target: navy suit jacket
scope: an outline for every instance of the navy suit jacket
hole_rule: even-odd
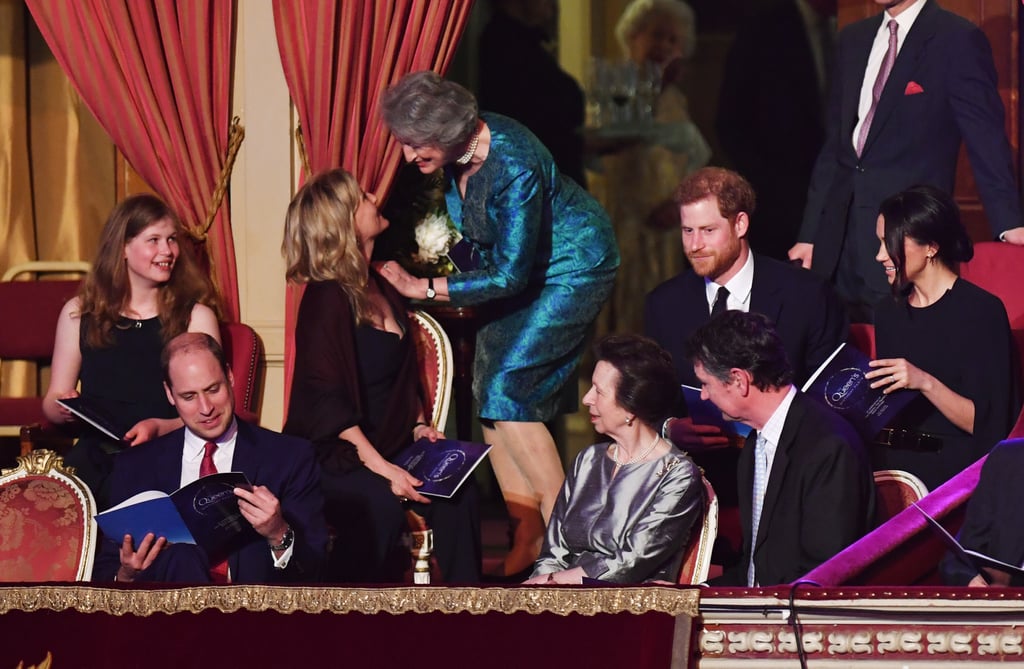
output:
[[[874,513],[874,481],[867,452],[855,429],[836,413],[798,392],[787,414],[767,484],[754,550],[755,574],[759,585],[766,586],[792,582],[832,556],[861,536],[871,527]],[[756,432],[751,432],[740,455],[737,473],[740,520],[744,538],[740,561],[721,577],[720,584],[745,585],[751,551],[752,497]]]
[[[801,385],[849,334],[845,310],[830,286],[810,272],[755,253],[750,311],[762,313],[773,321],[785,348],[797,383]],[[659,285],[647,297],[645,307],[645,333],[671,354],[680,383],[699,387],[693,368],[684,355],[686,341],[696,329],[710,320],[704,279],[689,270]]]
[[[916,184],[929,184],[952,194],[960,143],[963,138],[987,217],[994,235],[1023,224],[1013,170],[1013,158],[1004,127],[1005,110],[997,89],[997,77],[990,44],[978,26],[938,6],[934,0],[928,0],[907,35],[880,98],[861,158],[857,156],[851,138],[858,119],[858,103],[872,42],[885,13],[847,26],[840,34],[837,62],[829,101],[825,142],[814,168],[799,239],[814,244],[812,270],[830,277],[837,266],[846,226],[852,225],[850,241],[858,255],[858,272],[877,292],[888,293],[886,278],[874,260],[879,244],[875,232],[879,206],[886,197]]]
[[[283,435],[245,423],[236,417],[238,429],[231,471],[242,471],[253,484],[266,486],[279,500],[284,517],[296,534],[293,553],[286,569],[276,571],[266,539],[252,531],[248,541],[228,558],[233,583],[312,582],[318,580],[326,555],[327,533],[320,482],[320,473],[314,457],[312,445],[304,439]],[[155,490],[171,493],[180,487],[184,427],[154,440],[116,455],[112,474],[110,498],[112,507],[139,492]],[[93,581],[112,582],[120,564],[119,551],[121,540],[119,536],[113,540],[105,538],[94,569]],[[133,537],[137,543],[142,537]]]

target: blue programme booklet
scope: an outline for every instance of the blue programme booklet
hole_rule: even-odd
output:
[[[681,388],[690,418],[696,424],[717,426],[724,434],[746,439],[752,428],[744,423],[727,419],[713,402],[701,399],[701,389],[683,384]]]
[[[844,343],[840,345],[818,369],[805,384],[802,391],[814,399],[837,412],[855,427],[868,442],[873,441],[880,431],[893,421],[894,417],[909,403],[920,394],[916,390],[899,390],[887,395],[883,393],[884,387],[871,388],[872,379],[866,379],[865,374],[871,370],[868,357],[857,348]]]
[[[236,541],[250,525],[241,514],[233,490],[237,487],[251,489],[252,485],[243,472],[223,472],[200,478],[170,494],[153,490],[142,492],[95,516],[98,525],[106,536],[119,544],[125,534],[131,535],[136,545],[151,531],[157,538],[164,536],[169,543],[187,543],[200,545],[212,559],[226,556],[234,547]]]
[[[395,456],[392,461],[406,470],[424,483],[417,490],[420,494],[449,498],[453,496],[476,467],[490,451],[491,445],[446,439],[438,439],[435,443],[423,438],[415,442]]]

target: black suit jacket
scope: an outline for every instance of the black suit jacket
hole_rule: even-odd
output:
[[[273,432],[246,423],[236,418],[238,430],[231,470],[244,472],[252,484],[265,486],[279,499],[284,517],[295,532],[295,545],[287,569],[276,571],[266,539],[253,531],[243,547],[228,557],[233,583],[267,583],[287,581],[312,582],[317,580],[326,557],[327,531],[323,513],[323,499],[320,489],[320,473],[314,457],[312,445],[306,440]],[[111,506],[115,505],[140,492],[154,490],[172,493],[180,487],[182,450],[184,442],[184,427],[154,440],[116,455],[111,481]],[[93,581],[112,582],[120,564],[119,554],[120,538],[112,540],[105,538],[93,574]]]
[[[874,513],[874,482],[868,456],[861,440],[854,428],[836,413],[798,392],[787,414],[768,481],[754,551],[755,577],[760,585],[766,586],[792,582],[832,556],[861,536],[870,528]],[[740,517],[744,538],[740,561],[720,579],[722,584],[745,585],[751,547],[752,494],[756,432],[751,432],[740,456],[737,477]]]
[[[994,235],[1023,224],[1013,172],[1013,157],[1004,131],[1004,108],[997,89],[997,78],[990,45],[978,26],[939,7],[933,0],[928,0],[908,33],[882,92],[861,158],[857,156],[851,138],[858,119],[859,99],[871,46],[884,14],[852,24],[840,32],[837,62],[828,109],[825,143],[815,165],[799,239],[814,244],[812,270],[830,277],[837,266],[846,226],[852,225],[850,241],[858,255],[858,272],[878,294],[888,292],[885,276],[874,260],[879,244],[874,232],[880,203],[887,197],[916,184],[930,184],[952,194],[959,147],[964,140],[977,185]]]
[[[845,311],[831,287],[810,272],[755,253],[750,310],[764,314],[774,322],[793,368],[797,385],[802,384],[848,335],[848,328]],[[659,285],[647,297],[645,307],[645,333],[656,341],[671,354],[680,382],[689,385],[698,385],[692,366],[684,357],[685,342],[694,331],[710,319],[704,279],[689,270]]]
[[[752,184],[757,195],[757,207],[749,233],[750,245],[764,255],[784,259],[797,237],[813,166],[824,141],[825,98],[822,92],[808,34],[795,0],[787,0],[767,7],[741,26],[730,50],[723,75],[716,121],[719,140],[738,171]]]

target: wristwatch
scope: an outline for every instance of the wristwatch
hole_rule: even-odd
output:
[[[291,547],[294,541],[294,532],[289,525],[282,537],[280,544],[275,545],[271,543],[270,548],[273,551],[283,551]]]
[[[428,277],[428,286],[426,290],[426,300],[434,300],[436,297],[436,292],[433,285],[433,277]]]

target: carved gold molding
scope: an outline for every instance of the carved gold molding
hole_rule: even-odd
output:
[[[191,587],[155,590],[133,590],[84,586],[43,586],[0,588],[0,612],[45,610],[144,616],[210,610],[233,612],[242,610],[279,612],[393,614],[416,613],[543,613],[593,615],[607,613],[640,613],[654,612],[697,617],[700,589],[661,587],[600,588],[529,587],[455,588],[432,587],[362,588],[260,586]]]
[[[972,625],[969,629],[942,627],[911,621],[898,625],[869,622],[859,627],[851,626],[827,633],[805,624],[802,636],[804,650],[812,657],[826,658],[866,656],[889,657],[937,656],[947,658],[992,658],[998,656],[1021,658],[1024,654],[1024,632],[1014,625]],[[700,653],[705,658],[727,657],[739,659],[770,655],[777,658],[796,655],[796,637],[792,630],[751,625],[735,630],[731,625],[702,630],[700,634]]]

